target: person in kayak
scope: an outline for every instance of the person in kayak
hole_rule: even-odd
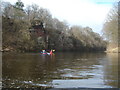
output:
[[[49,53],[46,54],[51,55],[52,55],[55,50],[52,50],[52,48]]]
[[[44,54],[52,55],[55,50],[53,50],[51,49],[49,53],[44,50],[43,49],[41,53]]]
[[[43,54],[46,54],[46,51],[44,50],[43,49],[41,53]]]
[[[53,53],[51,49],[50,54],[51,56]]]

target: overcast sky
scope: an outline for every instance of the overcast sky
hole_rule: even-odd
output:
[[[47,9],[51,12],[52,16],[57,18],[61,21],[65,20],[66,22],[67,20],[68,24],[73,25],[79,25],[84,27],[88,26],[92,28],[95,32],[101,33],[102,26],[107,15],[110,9],[112,8],[113,4],[116,0],[21,0],[24,4],[25,6],[33,4],[35,4],[39,5],[39,6]],[[11,3],[12,4],[16,4],[14,3],[18,0],[1,0],[3,1],[7,1]]]

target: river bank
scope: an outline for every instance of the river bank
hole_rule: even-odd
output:
[[[90,53],[90,52],[105,52],[105,50],[102,49],[78,49],[77,51],[76,49],[70,49],[70,50],[58,50],[58,49],[54,49],[56,52],[80,52],[80,53],[89,52]],[[0,52],[18,52],[18,53],[27,53],[27,52],[34,52],[34,53],[37,53],[43,50],[42,49],[39,49],[39,50],[17,50],[17,49],[13,49],[13,48],[5,48],[5,49],[0,49]],[[47,49],[47,50],[51,50],[51,49]],[[46,49],[45,49],[46,50]]]
[[[111,53],[120,53],[120,47],[117,47],[113,48],[109,48],[104,52]]]

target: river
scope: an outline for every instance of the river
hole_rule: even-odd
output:
[[[39,53],[3,53],[2,56],[2,80],[3,88],[24,88],[41,87],[60,88],[120,88],[120,86],[118,86],[118,54],[116,53],[107,54],[105,53],[89,53],[69,52],[56,52],[55,54],[51,56],[49,55],[42,55]]]

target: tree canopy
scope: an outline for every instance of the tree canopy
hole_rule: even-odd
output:
[[[44,44],[45,44],[43,38],[41,37],[34,36],[29,32],[29,28],[33,26],[36,22],[36,21],[43,22],[44,24],[44,28],[49,35],[48,36],[48,42],[49,46],[48,49],[65,50],[69,50],[88,51],[92,51],[105,50],[106,48],[106,43],[101,36],[97,33],[93,32],[92,28],[85,26],[87,27],[77,26],[75,25],[70,27],[68,23],[65,21],[61,21],[56,18],[53,18],[51,13],[47,9],[41,8],[37,5],[35,4],[27,6],[25,9],[23,9],[24,5],[24,3],[19,0],[14,4],[16,5],[9,4],[11,3],[7,4],[9,2],[4,2],[6,5],[7,6],[4,6],[2,11],[3,15],[2,14],[3,28],[3,49],[6,48],[11,48],[15,50],[32,51],[38,50],[39,52],[41,49],[45,49]]]
[[[120,31],[118,27],[118,17],[119,19],[118,12],[118,7],[119,7],[118,3],[115,3],[113,7],[109,12],[105,22],[103,26],[103,34],[109,42],[110,43],[114,46],[118,47],[116,46],[118,46],[118,41],[120,38],[118,36],[118,32]]]

